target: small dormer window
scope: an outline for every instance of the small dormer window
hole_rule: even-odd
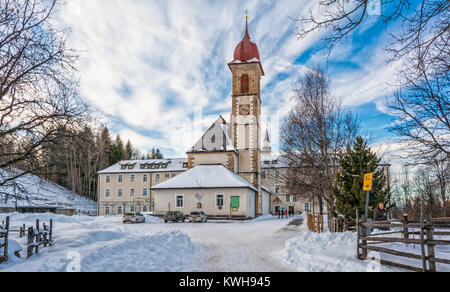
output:
[[[127,164],[123,164],[122,166],[121,164],[121,169],[123,170],[127,168]]]
[[[277,160],[273,160],[272,164],[277,164],[279,162]]]
[[[183,163],[183,168],[187,168],[188,167],[188,163],[186,162]]]
[[[145,169],[146,165],[147,164],[140,164],[140,169]]]

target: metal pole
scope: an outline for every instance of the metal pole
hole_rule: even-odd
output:
[[[367,219],[368,217],[368,213],[369,201],[369,197],[370,191],[367,191],[366,198],[365,211],[365,215]]]

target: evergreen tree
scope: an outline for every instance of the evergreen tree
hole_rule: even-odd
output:
[[[128,156],[128,159],[134,159],[135,155],[134,156],[135,152],[131,143],[129,139],[128,140],[125,147],[127,156]]]
[[[103,169],[111,165],[110,162],[111,157],[112,143],[111,136],[107,127],[105,126],[104,126],[97,138],[97,143],[96,141],[97,147],[98,147],[100,152],[99,163],[99,169]]]
[[[387,207],[390,200],[390,193],[386,186],[386,179],[382,169],[378,169],[380,160],[370,149],[366,141],[361,137],[357,137],[352,148],[348,147],[346,154],[340,159],[340,166],[341,170],[337,173],[337,177],[336,184],[333,190],[336,200],[336,209],[339,214],[346,215],[347,218],[355,218],[356,208],[359,208],[360,214],[364,214],[365,210],[366,196],[366,191],[363,191],[363,182],[365,173],[373,173],[373,184],[369,199],[369,218],[372,218],[373,210],[379,202],[383,202]]]
[[[153,158],[158,159],[163,159],[163,156],[159,149],[160,148],[157,148],[155,153],[155,157]]]
[[[114,164],[122,160],[123,160],[127,159],[127,155],[124,147],[123,142],[120,136],[121,135],[117,135],[115,140],[112,146],[110,160],[110,165]]]

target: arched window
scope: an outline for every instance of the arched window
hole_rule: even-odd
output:
[[[249,91],[249,78],[247,74],[243,74],[245,75],[242,75],[241,80],[241,93],[248,93]]]

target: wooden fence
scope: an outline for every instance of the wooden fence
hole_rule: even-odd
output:
[[[323,225],[324,221],[323,219],[323,215],[314,215],[309,212],[306,213],[307,223],[308,229],[312,232],[316,232],[320,233],[324,231]]]
[[[0,225],[0,247],[3,251],[0,255],[0,263],[8,261],[8,242],[10,233],[18,232],[19,238],[21,238],[27,234],[27,259],[34,253],[39,253],[39,247],[41,246],[45,247],[53,245],[53,222],[52,218],[47,226],[44,222],[40,227],[39,219],[36,219],[36,223],[35,227],[31,226],[26,229],[26,225],[24,224],[15,230],[10,228],[10,220],[9,215],[4,222]],[[20,257],[19,251],[15,251],[16,256]]]
[[[359,214],[358,209],[356,214],[357,232],[357,257],[362,260],[368,259],[377,261],[382,264],[403,269],[420,272],[437,272],[436,263],[450,264],[450,260],[446,259],[437,258],[435,254],[435,247],[441,245],[450,245],[450,240],[440,240],[433,238],[436,236],[450,235],[450,220],[436,219],[425,219],[423,213],[423,206],[421,209],[421,219],[415,222],[409,221],[406,215],[401,222],[391,220],[385,221],[374,221],[368,222],[364,215],[359,221]],[[410,259],[420,260],[420,267],[372,257],[368,257],[368,251],[374,251]],[[388,244],[390,243],[415,244],[420,245],[421,250],[421,254],[396,250],[389,248],[380,246],[380,244]],[[371,234],[371,230],[375,228],[383,228],[385,232]],[[420,238],[411,238],[410,235],[418,235]],[[391,228],[398,229],[390,232]],[[397,237],[390,237],[393,235],[400,235]]]
[[[356,231],[356,220],[348,220],[345,215],[344,216],[336,218],[328,218],[328,228],[329,232],[341,232],[352,231]]]

